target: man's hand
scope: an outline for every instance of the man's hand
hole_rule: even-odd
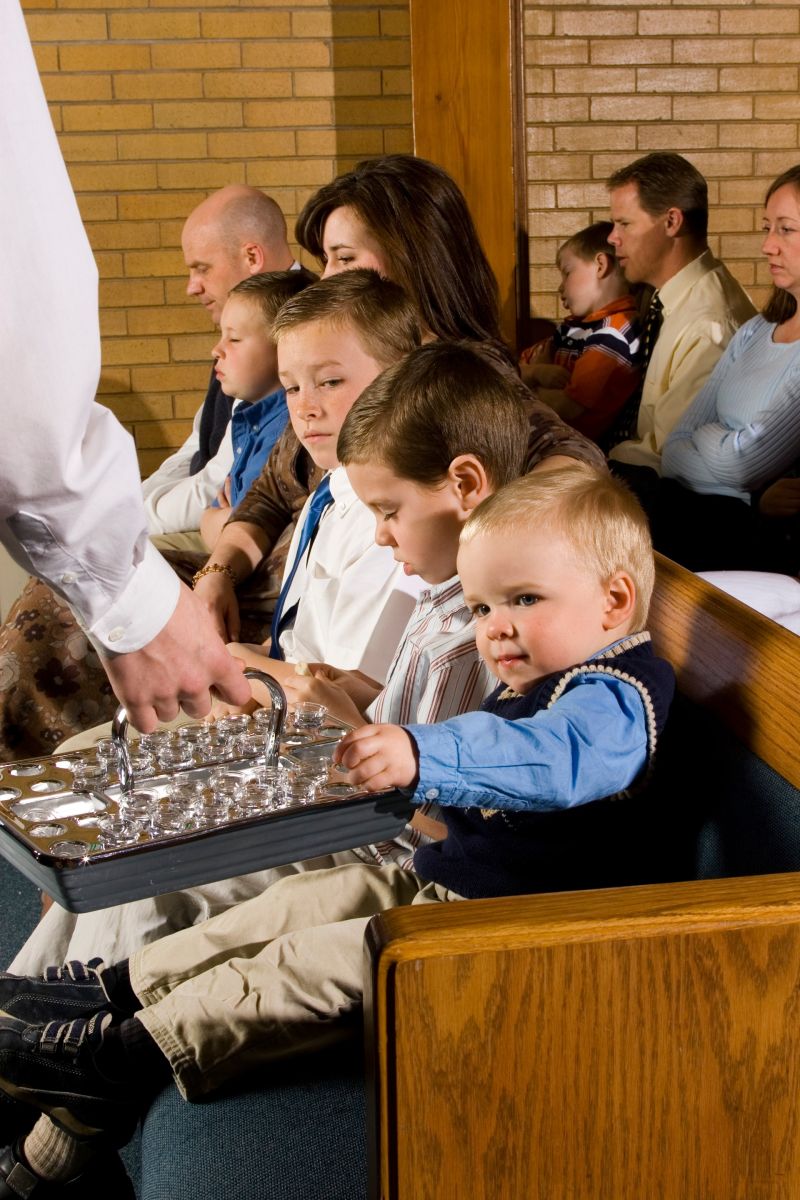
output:
[[[334,754],[334,761],[348,769],[348,782],[370,792],[415,785],[418,779],[418,758],[415,742],[402,726],[384,724],[363,726],[346,735],[338,745]]]
[[[151,732],[159,722],[174,720],[181,707],[190,717],[201,718],[211,710],[211,689],[215,690],[223,700],[233,705],[244,705],[250,700],[250,688],[242,673],[242,665],[229,654],[204,606],[185,586],[181,585],[178,603],[172,616],[160,633],[147,645],[140,650],[102,661],[116,695],[125,708],[130,722],[142,732]]]
[[[241,624],[238,603],[233,583],[226,572],[209,572],[197,581],[194,592],[195,596],[210,617],[214,629],[223,642],[238,641]]]

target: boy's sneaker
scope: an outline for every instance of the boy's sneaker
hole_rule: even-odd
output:
[[[0,1150],[0,1200],[69,1200],[73,1198],[83,1200],[107,1200],[112,1196],[117,1200],[135,1200],[134,1189],[118,1155],[114,1151],[102,1150],[80,1175],[66,1183],[53,1183],[41,1179],[30,1170],[18,1145]]]
[[[61,966],[49,966],[41,977],[22,977],[0,972],[0,1010],[28,1024],[38,1024],[74,1016],[88,1016],[102,1009],[114,1010],[103,982],[103,961],[98,957],[85,964],[79,961],[71,961]]]
[[[129,1140],[145,1107],[134,1081],[117,1077],[124,1074],[124,1058],[116,1044],[109,1045],[108,1036],[113,1017],[107,1012],[98,1012],[90,1017],[35,1025],[0,1013],[0,1088],[9,1095],[46,1113],[61,1127],[79,1139],[94,1138],[102,1133],[119,1145]]]

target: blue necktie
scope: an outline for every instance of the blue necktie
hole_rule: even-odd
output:
[[[279,595],[272,617],[270,658],[283,660],[284,656],[279,645],[279,634],[294,617],[298,604],[294,604],[284,613],[285,602],[296,572],[301,561],[316,533],[324,511],[333,501],[330,486],[330,475],[326,475],[313,493],[302,529],[294,560]]]

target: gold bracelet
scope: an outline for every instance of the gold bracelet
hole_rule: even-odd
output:
[[[220,573],[227,575],[231,581],[233,586],[236,587],[238,581],[234,572],[229,565],[210,562],[198,570],[194,575],[192,579],[192,589],[196,588],[198,581],[207,574]]]

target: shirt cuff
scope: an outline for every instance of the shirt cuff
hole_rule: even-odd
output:
[[[97,650],[107,656],[132,652],[143,648],[163,629],[175,611],[179,599],[180,582],[176,574],[153,546],[148,541],[142,561],[135,567],[127,585],[111,606],[87,631]]]

